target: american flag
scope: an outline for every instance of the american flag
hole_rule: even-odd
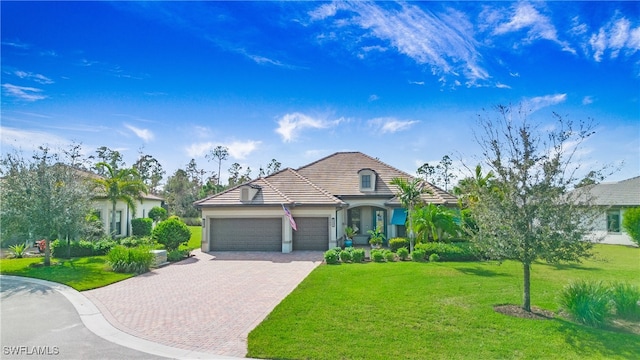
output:
[[[289,210],[282,204],[283,209],[285,213],[289,220],[291,226],[293,230],[297,231],[297,227],[296,223]]]

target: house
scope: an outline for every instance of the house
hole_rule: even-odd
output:
[[[135,200],[136,208],[136,213],[134,214],[127,204],[121,200],[117,200],[115,216],[116,217],[115,232],[115,237],[127,237],[132,234],[131,227],[131,220],[134,218],[142,218],[147,217],[150,210],[154,207],[162,207],[164,204],[164,199],[152,194],[140,194],[140,199]],[[93,203],[93,208],[102,222],[106,234],[110,234],[112,210],[113,205],[109,199],[99,196],[94,198]]]
[[[626,209],[640,206],[640,176],[617,182],[610,182],[587,186],[588,191],[594,198],[594,205],[602,208],[602,212],[597,230],[592,235],[596,238],[603,239],[602,243],[629,245],[636,245],[622,227],[622,220]]]
[[[194,204],[201,210],[203,222],[202,251],[250,250],[255,251],[280,251],[284,253],[299,250],[325,250],[340,245],[344,237],[344,227],[349,226],[359,229],[354,240],[355,244],[367,244],[368,238],[367,231],[379,227],[387,237],[404,236],[406,213],[396,195],[397,188],[389,183],[397,176],[410,180],[414,177],[361,152],[339,152],[296,169],[288,168],[263,178],[259,178],[198,201]],[[454,206],[457,202],[456,197],[433,185],[425,182],[425,186],[430,192],[423,195],[424,202]],[[297,226],[297,231],[293,229],[285,209],[289,211]]]

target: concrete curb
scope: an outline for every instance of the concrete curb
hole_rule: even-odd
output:
[[[118,329],[111,325],[105,318],[96,306],[86,297],[78,291],[66,285],[39,279],[7,275],[0,275],[0,282],[4,279],[10,279],[45,286],[50,288],[62,294],[74,306],[80,317],[84,325],[92,332],[98,336],[108,341],[131,349],[158,356],[176,359],[239,359],[239,358],[199,352],[172,347],[156,343],[133,336]]]

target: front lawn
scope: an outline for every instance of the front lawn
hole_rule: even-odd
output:
[[[199,249],[201,248],[202,228],[201,226],[188,226],[188,227],[191,232],[191,236],[189,241],[187,245],[187,248],[192,249]]]
[[[495,312],[492,306],[505,303],[520,304],[522,295],[522,266],[517,262],[493,263],[422,263],[404,262],[334,265],[322,265],[310,274],[249,336],[248,357],[306,359],[388,359],[392,358],[441,359],[551,358],[562,359],[633,359],[640,355],[640,336],[615,330],[594,329],[556,317],[552,320],[531,320],[512,317]],[[534,264],[532,271],[532,305],[556,312],[559,308],[557,298],[563,286],[573,279],[593,279],[626,281],[640,287],[640,249],[598,244],[594,258],[579,265],[556,265]]]
[[[14,275],[42,279],[65,284],[79,291],[92,289],[108,285],[134,276],[134,274],[129,274],[117,273],[107,270],[106,256],[93,256],[89,257],[66,259],[52,259],[52,265],[49,267],[42,266],[43,261],[42,257],[14,259],[0,259],[0,273],[4,275]]]

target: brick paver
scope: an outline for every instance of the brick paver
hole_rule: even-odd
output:
[[[290,254],[259,252],[227,252],[205,253],[195,250],[192,258],[105,287],[83,292],[101,311],[107,320],[117,328],[132,335],[173,347],[221,355],[244,357],[247,351],[247,334],[260,323],[276,305],[294,289],[322,260],[322,252],[299,251]]]

